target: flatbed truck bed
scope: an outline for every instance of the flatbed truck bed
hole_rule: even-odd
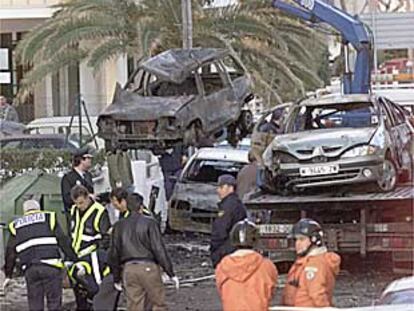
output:
[[[260,191],[251,193],[245,197],[244,202],[252,219],[258,224],[260,232],[259,249],[275,261],[291,261],[295,258],[293,241],[286,238],[295,222],[304,217],[313,218],[321,223],[325,232],[325,240],[328,248],[340,253],[359,253],[363,258],[372,253],[391,253],[393,262],[393,267],[396,272],[404,272],[413,271],[414,251],[414,189],[413,184],[404,184],[398,186],[395,190],[387,193],[371,193],[343,192],[335,191],[316,194],[298,195],[291,195],[287,196],[264,193]]]

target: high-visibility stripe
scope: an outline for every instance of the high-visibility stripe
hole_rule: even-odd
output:
[[[81,250],[79,250],[78,254],[77,252],[78,257],[83,257],[90,254],[91,253],[96,250],[97,247],[94,243],[93,245],[89,245],[91,246],[85,248]]]
[[[72,237],[72,246],[75,250],[76,253],[76,251],[75,246],[77,242],[77,234],[79,230],[80,222],[79,220],[80,216],[78,210],[77,212],[77,208],[76,211],[74,206],[72,210],[74,211],[72,215],[72,217],[75,216],[75,227],[73,228]]]
[[[103,274],[104,277],[108,275],[109,273],[110,275],[111,270],[109,266],[108,266],[104,269]]]
[[[79,261],[72,265],[68,272],[70,278],[73,279],[74,269],[75,269],[77,264],[79,264],[83,266],[85,268],[86,274],[90,274],[89,275],[92,273],[92,269],[89,263],[85,261]]]
[[[98,210],[97,214],[94,220],[94,226],[95,230],[99,232],[100,230],[99,225],[101,217],[102,216],[104,211],[105,211],[105,208],[102,206],[97,205],[96,207]],[[95,202],[94,206],[96,204]]]
[[[50,218],[50,227],[52,231],[54,231],[56,224],[56,214],[53,212],[49,212]]]
[[[96,203],[91,206],[88,209],[79,221],[80,215],[78,209],[76,212],[76,220],[75,235],[73,239],[72,245],[75,252],[78,253],[80,249],[82,240],[82,237],[84,229],[85,223],[94,211],[95,211],[96,207]]]
[[[42,238],[37,238],[31,239],[16,246],[16,252],[19,253],[24,250],[34,246],[47,245],[58,245],[56,237],[44,237]]]
[[[63,268],[64,266],[64,265],[61,259],[42,259],[41,262],[58,268]]]
[[[9,229],[10,233],[14,236],[16,235],[16,230],[14,226],[14,222],[10,222],[9,225]]]
[[[90,236],[85,234],[82,235],[82,241],[88,242],[93,241],[99,239],[103,238],[102,237],[102,236],[100,233],[94,236]]]
[[[92,268],[95,280],[98,285],[100,285],[102,282],[100,271],[99,263],[98,259],[97,252],[93,252],[92,254],[91,252],[91,258]]]

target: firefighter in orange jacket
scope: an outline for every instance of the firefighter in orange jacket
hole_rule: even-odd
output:
[[[336,277],[339,272],[340,266],[340,256],[332,252],[328,252],[323,242],[323,232],[321,226],[316,221],[309,219],[302,219],[294,225],[291,235],[295,240],[295,247],[298,258],[289,271],[285,288],[283,294],[282,301],[283,305],[299,307],[327,307],[332,306],[332,298]]]
[[[230,233],[231,244],[237,249],[234,252],[224,257],[217,266],[215,272],[217,287],[221,298],[224,311],[263,311],[268,310],[270,302],[274,293],[277,283],[278,272],[275,266],[270,260],[253,250],[253,248],[258,240],[259,236],[258,228],[251,222],[246,219],[236,223],[233,227]]]

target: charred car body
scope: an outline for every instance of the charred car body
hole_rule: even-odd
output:
[[[100,115],[98,121],[98,135],[105,140],[107,149],[136,149],[145,148],[150,149],[167,148],[180,144],[198,146],[202,141],[220,133],[227,126],[230,140],[236,143],[238,139],[248,134],[252,126],[252,113],[248,110],[243,110],[245,105],[252,97],[250,90],[250,79],[240,61],[224,49],[203,48],[187,49],[174,49],[166,51],[141,63],[124,88],[117,85],[113,101]]]
[[[285,134],[277,136],[264,152],[263,157],[265,168],[262,175],[262,187],[271,192],[277,192],[281,190],[294,191],[317,187],[327,187],[368,183],[374,185],[377,190],[385,192],[395,189],[398,178],[410,179],[412,175],[412,156],[410,152],[410,145],[412,141],[412,133],[405,116],[397,105],[387,99],[370,95],[354,95],[336,96],[332,95],[316,99],[307,99],[295,105],[290,111],[285,126]]]
[[[248,163],[248,150],[220,148],[201,148],[189,161],[185,167],[175,186],[173,194],[170,201],[169,212],[169,224],[172,229],[182,231],[191,231],[209,233],[211,229],[211,224],[217,214],[219,198],[216,190],[218,177],[223,174],[230,174],[236,177],[241,168]]]

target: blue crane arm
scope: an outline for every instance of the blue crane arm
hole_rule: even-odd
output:
[[[343,43],[345,47],[350,43],[357,52],[357,55],[353,73],[348,69],[348,57],[346,54],[345,65],[346,70],[343,77],[344,89],[344,94],[369,93],[371,80],[371,72],[372,46],[370,34],[366,26],[358,19],[337,8],[319,0],[292,0],[300,6],[291,5],[280,0],[273,0],[272,6],[311,23],[325,23],[331,26],[341,34]]]

